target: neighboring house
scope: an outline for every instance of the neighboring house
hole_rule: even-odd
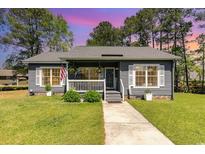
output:
[[[0,69],[0,85],[18,85],[16,86],[21,85],[27,85],[27,76],[21,75],[23,74],[17,74],[15,70],[12,70]]]
[[[47,52],[27,59],[23,62],[28,64],[29,90],[31,90],[35,93],[45,93],[44,88],[46,84],[51,84],[54,93],[64,93],[67,89],[73,88],[80,92],[84,92],[88,90],[96,90],[103,93],[106,100],[113,101],[121,100],[120,95],[124,100],[124,96],[137,97],[143,97],[145,89],[150,89],[155,97],[160,97],[173,98],[174,88],[174,61],[180,58],[179,57],[148,47],[81,47],[76,47],[67,52]],[[60,81],[60,69],[62,66],[68,68],[68,80]]]

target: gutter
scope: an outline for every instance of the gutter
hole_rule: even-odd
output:
[[[57,63],[61,64],[62,63],[67,63],[63,61],[21,61],[25,64],[34,63],[43,63],[48,64],[53,63]]]

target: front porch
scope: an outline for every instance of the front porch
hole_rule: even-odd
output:
[[[99,92],[102,93],[103,97],[104,100],[117,101],[125,100],[124,99],[124,87],[122,82],[120,79],[119,62],[102,62],[98,61],[96,62],[88,61],[90,62],[82,61],[80,62],[71,62],[67,64],[68,76],[67,82],[66,85],[66,90],[73,89],[80,93],[83,93],[89,90],[94,90]]]

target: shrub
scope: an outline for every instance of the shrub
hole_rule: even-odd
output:
[[[50,84],[47,84],[45,87],[45,89],[47,92],[52,90],[52,88]]]
[[[28,88],[28,86],[0,86],[0,91],[6,91],[19,90],[27,90]]]
[[[79,93],[72,89],[68,91],[64,94],[63,99],[65,102],[80,102],[80,98],[81,98]]]
[[[100,93],[99,93],[95,91],[89,91],[85,93],[83,97],[84,98],[84,102],[93,102],[91,103],[96,102],[100,102],[101,101],[101,97]]]
[[[152,93],[150,89],[146,89],[144,92],[145,94]]]

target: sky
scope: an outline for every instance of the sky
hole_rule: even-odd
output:
[[[67,22],[70,28],[70,31],[72,31],[74,36],[74,46],[82,45],[86,45],[86,41],[89,37],[90,32],[92,32],[93,28],[97,26],[101,21],[109,21],[113,26],[118,27],[122,26],[125,19],[125,18],[136,14],[136,12],[140,10],[136,8],[103,8],[97,8],[93,9],[89,8],[84,9],[80,8],[68,8],[64,9],[60,8],[61,9],[48,9],[55,15],[62,15]],[[1,52],[0,50],[0,68],[10,52]],[[193,34],[192,38],[196,37],[201,31],[197,26],[196,24],[193,28]],[[196,45],[192,44],[191,48],[195,46]]]
[[[79,45],[85,45],[90,33],[94,27],[95,27],[102,21],[109,21],[113,26],[118,27],[122,26],[125,18],[136,14],[136,12],[140,9],[104,9],[100,8],[96,9],[92,9],[86,8],[88,9],[50,9],[50,11],[56,15],[61,14],[68,23],[69,26],[74,35],[74,46]]]
[[[89,33],[93,31],[91,30],[98,25],[100,21],[108,21],[114,25],[112,26],[118,27],[122,26],[125,18],[136,14],[136,13],[139,9],[134,8],[124,9],[104,9],[100,8],[92,9],[86,8],[88,9],[77,8],[73,9],[73,8],[64,9],[60,8],[62,9],[49,9],[53,14],[58,15],[62,15],[67,22],[71,31],[73,32],[74,42],[74,46],[82,45],[86,45],[86,41],[89,37]],[[0,50],[0,69],[5,60],[11,52],[1,52]]]

